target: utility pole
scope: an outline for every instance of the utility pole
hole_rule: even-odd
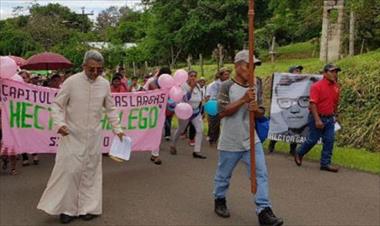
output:
[[[85,18],[86,15],[86,17],[89,16],[94,15],[93,11],[90,12],[92,13],[85,13],[85,7],[81,7],[82,11],[82,13],[78,15],[82,15],[82,19],[81,30],[82,34],[84,32],[84,28],[85,22],[84,24],[85,20],[84,22]]]

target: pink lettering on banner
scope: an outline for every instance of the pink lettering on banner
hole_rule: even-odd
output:
[[[18,153],[55,153],[59,143],[60,135],[56,133],[57,129],[50,115],[51,105],[58,91],[57,89],[47,88],[5,79],[0,79],[1,114],[3,139],[3,147],[14,150]],[[155,90],[153,91],[113,94],[114,101],[119,113],[122,127],[128,137],[132,137],[132,151],[149,151],[158,149],[160,144],[165,117],[165,112],[167,101],[167,91],[163,90]],[[110,124],[105,114],[100,121],[102,130],[103,142],[103,152],[108,152],[110,148],[114,135]]]

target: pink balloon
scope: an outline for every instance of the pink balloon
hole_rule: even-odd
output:
[[[180,69],[176,71],[174,77],[175,83],[180,86],[182,86],[188,79],[188,75],[187,71],[183,70],[184,69]]]
[[[184,120],[188,119],[192,116],[193,112],[192,106],[187,103],[180,103],[176,105],[175,109],[175,113],[177,117],[178,118]]]
[[[15,61],[9,57],[2,57],[4,56],[0,57],[0,77],[3,78],[10,78],[16,74],[17,70],[17,65]]]
[[[172,76],[168,74],[162,74],[158,79],[158,83],[161,88],[163,89],[167,89],[172,88],[175,84],[175,82]]]
[[[24,81],[22,77],[20,75],[16,74],[15,75],[11,77],[11,81],[12,80],[24,83]]]
[[[177,103],[183,100],[184,92],[181,88],[177,86],[173,86],[170,90],[169,92],[169,96],[173,101]]]

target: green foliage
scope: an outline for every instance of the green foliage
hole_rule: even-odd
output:
[[[242,49],[247,38],[247,14],[248,6],[247,1],[241,0],[236,0],[226,1],[220,0],[190,1],[186,0],[176,1],[162,1],[143,1],[150,6],[144,14],[148,14],[146,30],[143,34],[147,36],[141,40],[148,49],[151,57],[151,61],[161,64],[174,64],[178,59],[185,61],[188,55],[197,56],[201,53],[205,56],[210,56],[212,52],[218,44],[222,44],[227,52],[227,57],[232,58],[236,49]],[[265,1],[257,1],[256,9],[262,9],[256,13],[261,16],[257,19],[258,23],[263,23],[264,18],[268,17]]]
[[[37,42],[33,40],[32,36],[28,33],[22,32],[21,30],[9,29],[1,29],[0,34],[0,55],[6,55],[10,54],[11,55],[21,56],[26,55],[27,52],[33,51],[37,52],[43,50],[42,46]]]
[[[332,160],[333,164],[336,164],[346,168],[355,169],[373,173],[380,174],[380,152],[374,153],[369,151],[365,149],[359,149],[339,146],[335,145]],[[322,145],[317,145],[304,157],[307,159],[316,161],[320,161],[321,155]],[[276,152],[287,153],[289,152],[289,144],[282,142],[277,142],[276,147]],[[269,142],[268,142],[267,140],[264,144],[265,148]],[[264,149],[268,150],[267,148]]]
[[[49,18],[51,19],[54,18],[58,19],[60,23],[59,27],[65,27],[78,30],[77,31],[87,32],[90,31],[92,27],[92,23],[87,16],[83,16],[72,11],[67,7],[61,5],[57,3],[51,3],[45,6],[42,6],[38,4],[33,4],[29,10],[32,18],[35,16]],[[50,21],[47,20],[40,24],[41,26]]]
[[[356,15],[356,24],[357,30],[356,34],[357,34],[356,40],[357,51],[361,46],[361,42],[365,39],[365,45],[369,50],[379,48],[380,46],[380,0],[357,0],[355,1],[350,1],[353,5],[353,9]]]
[[[67,41],[59,43],[53,47],[52,47],[51,51],[61,54],[71,61],[74,65],[74,71],[78,71],[82,68],[81,67],[83,61],[83,57],[86,51],[90,48],[83,43],[87,40],[88,40],[90,35],[88,35],[80,33],[73,33]]]
[[[342,85],[341,101],[340,108],[342,113],[340,118],[346,129],[344,132],[339,134],[339,143],[344,144],[350,143],[349,144],[360,147],[364,147],[371,150],[380,151],[380,81],[380,67],[378,63],[378,60],[380,56],[380,51],[376,51],[365,55],[347,58],[339,62],[339,65],[343,68],[343,72],[340,77]]]
[[[107,54],[116,52],[116,56],[111,56],[111,65],[118,61],[128,62],[132,60],[141,65],[144,61],[148,61],[149,65],[174,65],[184,63],[189,55],[196,59],[201,53],[205,60],[211,59],[213,52],[219,43],[224,47],[225,61],[231,61],[236,51],[247,46],[248,1],[244,0],[180,0],[176,1],[160,0],[143,0],[144,10],[140,11],[135,11],[127,7],[105,9],[98,17],[95,29],[88,17],[73,12],[68,8],[58,4],[50,4],[46,6],[35,4],[30,7],[30,16],[20,16],[0,22],[0,38],[1,54],[12,53],[18,55],[25,55],[43,50],[52,50],[64,48],[78,48],[66,46],[72,43],[72,36],[79,32],[87,33],[92,30],[95,34],[89,39],[80,41],[108,41],[118,46],[126,42],[135,42],[140,46],[126,53],[121,50],[106,50]],[[272,37],[276,37],[277,44],[283,46],[291,43],[302,42],[313,39],[312,51],[301,51],[297,54],[285,54],[278,50],[280,59],[285,56],[290,56],[294,58],[307,57],[316,57],[318,50],[321,22],[323,1],[317,0],[305,0],[301,1],[293,0],[255,0],[255,37],[256,53],[260,54],[263,59],[269,59],[267,53],[272,41]],[[356,53],[360,48],[363,42],[365,51],[380,47],[380,0],[347,0],[345,12],[349,13],[351,8],[356,14],[357,22]],[[16,39],[9,41],[9,37]]]

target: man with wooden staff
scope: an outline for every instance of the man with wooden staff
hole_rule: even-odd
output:
[[[256,85],[256,89],[249,88],[248,83],[250,74],[248,69],[249,61],[249,54],[248,50],[242,50],[236,54],[234,61],[236,78],[222,83],[218,99],[219,114],[221,119],[221,134],[219,138],[218,147],[219,152],[218,165],[214,181],[215,214],[225,218],[231,216],[226,205],[226,195],[233,170],[241,159],[246,166],[249,173],[251,164],[250,159],[250,133],[249,112],[254,111],[256,117],[262,117],[266,110],[258,105],[262,105],[261,97],[262,89],[261,85]],[[271,203],[269,199],[268,182],[268,177],[262,143],[255,132],[255,161],[257,192],[255,197],[256,211],[261,225],[279,226],[283,224],[283,220],[275,216],[271,208]],[[255,65],[260,65],[261,63],[258,59],[254,58]]]

